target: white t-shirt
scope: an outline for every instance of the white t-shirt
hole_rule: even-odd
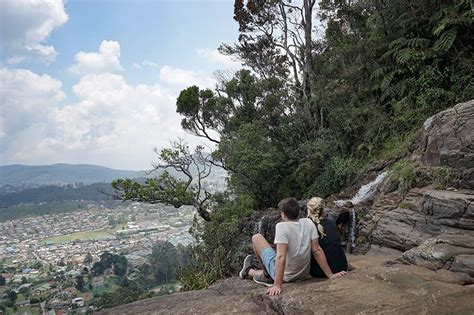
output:
[[[276,225],[274,244],[288,244],[288,249],[286,257],[286,263],[283,281],[288,282],[306,278],[309,276],[310,268],[311,240],[318,239],[318,234],[315,225],[309,218],[303,218],[295,222],[293,221],[281,222]]]

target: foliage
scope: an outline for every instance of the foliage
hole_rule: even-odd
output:
[[[405,194],[410,188],[417,187],[421,187],[427,184],[430,180],[430,175],[424,170],[409,163],[404,161],[401,161],[396,163],[391,167],[389,175],[389,180],[387,186],[387,191],[391,192],[398,189],[400,193]]]
[[[254,211],[255,204],[250,197],[243,196],[237,199],[231,199],[225,194],[216,197],[216,205],[212,214],[212,220],[208,222],[202,222],[195,220],[191,230],[192,235],[196,238],[197,244],[192,248],[190,265],[180,271],[179,278],[184,290],[195,290],[205,288],[221,277],[233,275],[240,265],[242,257],[242,247],[249,244],[243,244],[242,235],[245,231],[242,225],[247,215]]]
[[[325,165],[323,170],[314,183],[309,189],[308,197],[313,196],[318,196],[325,197],[333,193],[335,193],[346,187],[358,172],[360,168],[360,162],[352,158],[334,157]]]
[[[117,255],[118,254],[113,254],[107,251],[106,251],[101,254],[99,261],[94,263],[91,269],[91,273],[95,276],[102,275],[106,269],[113,267],[115,275],[122,276],[126,274],[127,270],[128,263],[126,258],[123,254]]]
[[[163,203],[172,205],[178,208],[183,205],[191,205],[195,207],[202,218],[209,221],[208,199],[210,198],[210,193],[203,187],[202,183],[210,174],[213,164],[203,151],[204,147],[200,146],[195,148],[194,152],[191,152],[188,145],[181,140],[171,142],[171,147],[164,148],[160,151],[155,150],[159,157],[161,163],[153,163],[154,171],[165,169],[162,174],[154,178],[148,178],[144,184],[128,179],[118,179],[113,181],[112,185],[116,192],[114,197],[124,201],[129,200],[152,203]],[[172,176],[166,169],[171,169],[182,173],[186,178],[185,180]]]
[[[152,252],[150,256],[150,263],[155,279],[156,283],[168,283],[176,279],[176,269],[178,265],[178,254],[176,249],[174,245],[166,241],[157,244],[153,247]]]
[[[318,13],[325,26],[323,37],[315,39],[311,36],[315,1],[296,2],[287,0],[234,0],[234,18],[239,24],[239,39],[235,45],[224,44],[219,51],[240,59],[247,67],[232,74],[219,74],[215,90],[192,86],[181,91],[176,103],[183,130],[216,144],[208,163],[224,168],[229,173],[228,194],[212,196],[193,188],[188,182],[165,175],[140,186],[128,180],[115,183],[124,200],[168,203],[173,205],[194,204],[206,222],[196,220],[191,231],[198,241],[191,251],[192,257],[190,265],[178,274],[185,289],[203,288],[218,278],[232,274],[241,252],[244,217],[253,211],[276,206],[279,199],[289,196],[300,198],[312,195],[326,196],[342,189],[371,161],[405,151],[415,132],[428,117],[456,103],[474,98],[473,75],[474,34],[471,30],[474,18],[470,0],[445,1],[423,0],[401,1],[346,1],[320,0]],[[422,185],[432,176],[438,176],[442,185],[447,185],[453,176],[441,173],[430,175],[420,168],[406,162],[398,162],[390,171],[389,189],[405,192],[412,187]],[[189,171],[190,151],[177,147],[162,151],[161,159],[185,174]]]
[[[454,186],[455,188],[457,183],[460,178],[461,178],[462,174],[461,173],[458,169],[454,169],[449,167],[434,167],[436,168],[432,168],[432,180],[434,183],[435,188],[440,189],[445,189],[449,187],[450,186]]]
[[[77,275],[76,277],[76,281],[75,288],[80,291],[83,291],[85,286],[85,282],[83,276],[81,275]]]
[[[22,189],[21,191],[9,192],[4,192],[0,193],[0,208],[5,208],[25,203],[34,204],[49,202],[68,202],[80,200],[85,200],[97,202],[103,202],[110,201],[111,198],[101,193],[100,190],[112,192],[112,187],[107,183],[96,183],[88,185],[80,184],[59,186],[55,185],[49,185],[31,188]]]
[[[97,298],[93,303],[100,308],[109,308],[123,304],[131,303],[140,299],[148,298],[152,296],[152,293],[148,293],[141,289],[135,288],[136,289],[120,287],[113,291],[105,293]]]

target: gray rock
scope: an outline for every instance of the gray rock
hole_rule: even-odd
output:
[[[474,255],[474,234],[470,233],[463,235],[441,235],[427,240],[421,245],[408,251],[404,252],[400,258],[401,261],[417,265],[433,270],[446,269],[450,270],[454,267],[453,271],[469,273],[473,270],[461,268],[465,261],[470,266],[472,257],[465,257]],[[458,262],[453,266],[454,261],[459,256],[461,256]]]
[[[474,195],[470,194],[471,192],[466,193],[442,190],[428,190],[424,192],[423,212],[429,216],[432,221],[438,224],[457,228],[474,230]]]
[[[464,170],[474,169],[474,99],[465,103],[461,103],[449,109],[439,113],[428,119],[425,123],[424,127],[422,160],[426,165],[433,166],[446,166]],[[460,187],[474,189],[474,183],[471,170],[466,175],[468,176],[460,182]]]
[[[442,234],[464,234],[469,230],[474,230],[474,196],[471,191],[455,191],[435,190],[428,188],[421,189],[412,189],[399,204],[398,208],[386,212],[380,211],[377,216],[376,226],[370,233],[371,243],[385,247],[393,248],[401,251],[405,251],[420,245],[426,240],[432,237]],[[376,209],[371,209],[371,211],[376,211]]]
[[[449,270],[456,272],[460,272],[469,274],[472,277],[474,277],[474,255],[469,255],[461,254],[463,255],[458,255],[455,257],[450,265]]]
[[[227,314],[231,313],[242,314],[405,314],[471,314],[474,307],[474,286],[460,284],[469,284],[467,276],[446,270],[437,272],[416,266],[390,263],[394,256],[353,256],[348,259],[355,268],[349,275],[332,281],[311,279],[283,285],[282,295],[272,297],[265,295],[266,288],[255,284],[250,280],[243,280],[232,278],[221,281],[205,290],[180,293],[144,300],[102,311],[101,314]]]
[[[413,211],[409,209],[398,208],[383,215],[379,221],[376,228],[372,234],[372,243],[387,247],[394,248],[403,251],[408,250],[421,244],[427,239],[437,234],[439,227],[428,222],[427,223],[426,216],[422,213]]]

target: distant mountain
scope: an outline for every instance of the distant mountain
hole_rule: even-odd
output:
[[[146,173],[143,171],[119,170],[109,168],[95,165],[81,164],[76,165],[66,164],[43,165],[37,166],[32,166],[15,164],[13,165],[0,166],[0,185],[29,185],[33,186],[52,185],[61,185],[79,183],[89,184],[93,183],[106,182],[108,183],[118,178],[132,178],[145,177]]]

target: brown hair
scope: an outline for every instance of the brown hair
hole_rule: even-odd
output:
[[[278,207],[280,211],[284,213],[288,219],[293,220],[297,219],[299,216],[299,212],[300,210],[298,202],[295,198],[291,197],[290,198],[286,198],[282,200],[278,203]]]

